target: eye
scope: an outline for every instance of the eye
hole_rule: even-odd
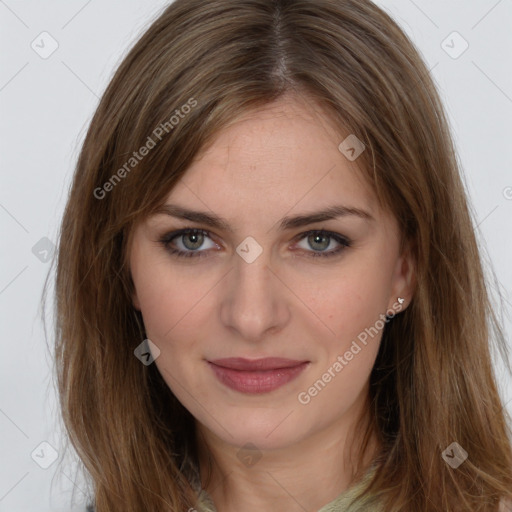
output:
[[[212,240],[209,232],[201,229],[188,228],[169,233],[164,235],[159,241],[170,254],[177,257],[207,257],[212,249],[221,249],[221,246]],[[329,257],[337,255],[342,252],[345,248],[350,247],[351,243],[349,239],[339,234],[323,230],[313,230],[299,235],[296,240],[305,241],[306,246],[297,244],[300,249],[304,250],[308,257]]]
[[[189,228],[169,233],[163,236],[159,241],[166,249],[170,253],[179,257],[198,257],[207,256],[206,252],[209,249],[221,247],[211,240],[209,232],[199,229],[193,229]],[[210,244],[204,246],[205,240],[210,240]]]
[[[339,234],[323,230],[314,230],[301,234],[299,240],[305,240],[307,247],[298,245],[299,247],[309,253],[308,256],[315,257],[327,257],[334,256],[342,252],[346,248],[351,246],[350,240]],[[314,249],[312,251],[308,249]]]

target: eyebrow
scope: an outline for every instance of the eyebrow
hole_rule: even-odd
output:
[[[366,211],[359,208],[340,205],[334,205],[322,210],[295,216],[284,217],[279,223],[279,229],[283,231],[304,226],[315,223],[347,216],[356,216],[366,221],[374,221],[375,219]],[[170,204],[166,204],[161,206],[155,211],[155,215],[163,214],[209,226],[209,227],[228,232],[233,231],[228,222],[224,219],[216,214],[193,210],[176,205]]]

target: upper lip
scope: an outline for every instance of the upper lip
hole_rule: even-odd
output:
[[[298,366],[309,361],[306,361],[275,357],[270,357],[266,358],[257,359],[233,358],[226,358],[211,360],[210,363],[223,367],[236,370],[254,371],[257,370],[269,370],[287,368]]]

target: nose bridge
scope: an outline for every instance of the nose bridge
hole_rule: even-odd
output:
[[[237,256],[234,260],[234,270],[227,275],[228,282],[223,293],[221,303],[221,318],[225,326],[236,329],[240,336],[247,340],[252,341],[260,340],[267,331],[274,331],[283,327],[287,320],[287,309],[283,285],[276,279],[269,267],[269,257],[265,252],[249,263],[242,257]]]

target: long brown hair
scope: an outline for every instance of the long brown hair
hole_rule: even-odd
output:
[[[56,368],[63,420],[71,441],[92,480],[96,512],[184,511],[196,504],[190,470],[195,459],[194,420],[173,395],[154,365],[144,366],[134,355],[134,349],[146,338],[142,319],[131,303],[132,286],[126,249],[135,225],[158,208],[198,154],[212,142],[220,130],[245,113],[293,91],[325,107],[342,131],[354,134],[367,146],[357,163],[382,205],[393,213],[412,248],[416,275],[416,292],[409,307],[386,326],[370,381],[371,425],[383,445],[370,491],[379,497],[385,511],[497,511],[500,497],[512,498],[512,448],[506,412],[499,397],[491,360],[493,342],[507,359],[505,342],[490,301],[472,221],[444,111],[429,72],[410,40],[387,14],[367,0],[177,0],[166,8],[124,59],[104,94],[91,123],[81,151],[61,226],[56,283]],[[456,470],[444,461],[441,453],[455,441],[469,456]]]

